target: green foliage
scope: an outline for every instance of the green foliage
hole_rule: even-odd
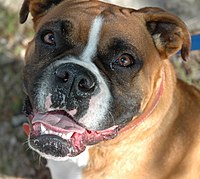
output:
[[[18,26],[18,19],[17,21],[18,17],[18,14],[14,13],[9,13],[11,12],[7,11],[0,5],[0,32],[1,35],[8,37],[14,34],[15,34],[17,26]]]
[[[26,44],[24,44],[25,40],[33,36],[33,31],[29,24],[31,23],[27,23],[26,25],[21,25],[19,22],[19,17],[18,13],[14,12],[11,12],[11,10],[5,8],[0,4],[0,49],[0,53],[10,53],[9,56],[11,55],[13,57],[20,57],[21,54],[20,54]]]

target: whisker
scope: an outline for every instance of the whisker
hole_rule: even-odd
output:
[[[26,152],[32,149],[28,146],[25,150]]]
[[[28,139],[27,139],[23,142],[23,146],[24,145],[28,144]]]

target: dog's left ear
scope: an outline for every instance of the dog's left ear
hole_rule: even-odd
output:
[[[65,1],[63,0],[24,0],[24,1],[21,8],[19,16],[20,16],[20,22],[21,24],[25,22],[27,20],[29,13],[30,12],[33,18],[33,21],[36,22],[38,18],[45,14],[48,10],[57,5],[63,1]],[[76,1],[74,0],[64,0],[66,1],[73,1],[71,2]],[[86,1],[84,0],[76,0],[78,2],[79,1]],[[98,1],[96,0],[89,0],[92,1]]]
[[[167,58],[181,50],[181,55],[183,59],[183,60],[187,61],[189,58],[190,49],[191,43],[191,38],[188,30],[185,24],[181,19],[174,15],[162,9],[158,8],[155,8],[150,7],[146,8],[143,8],[137,11],[141,12],[143,17],[146,22],[147,27],[154,41],[156,47],[163,58]]]
[[[64,0],[24,0],[24,1],[21,8],[20,13],[20,23],[24,23],[27,20],[29,13],[30,12],[32,16],[34,21],[44,13],[45,13],[52,7],[58,4],[62,1]]]

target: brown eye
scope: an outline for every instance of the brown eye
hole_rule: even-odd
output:
[[[51,32],[46,33],[43,37],[43,42],[49,45],[55,45],[55,38],[53,33]]]
[[[122,67],[128,67],[134,64],[134,60],[132,56],[128,54],[123,54],[115,60],[114,63],[120,65]]]

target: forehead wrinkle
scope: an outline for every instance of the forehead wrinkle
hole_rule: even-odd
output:
[[[90,32],[89,30],[88,42],[80,58],[82,59],[80,60],[87,61],[92,61],[92,57],[94,57],[97,51],[97,46],[100,38],[102,26],[103,24],[103,20],[102,16],[97,16],[93,21],[91,27]]]

